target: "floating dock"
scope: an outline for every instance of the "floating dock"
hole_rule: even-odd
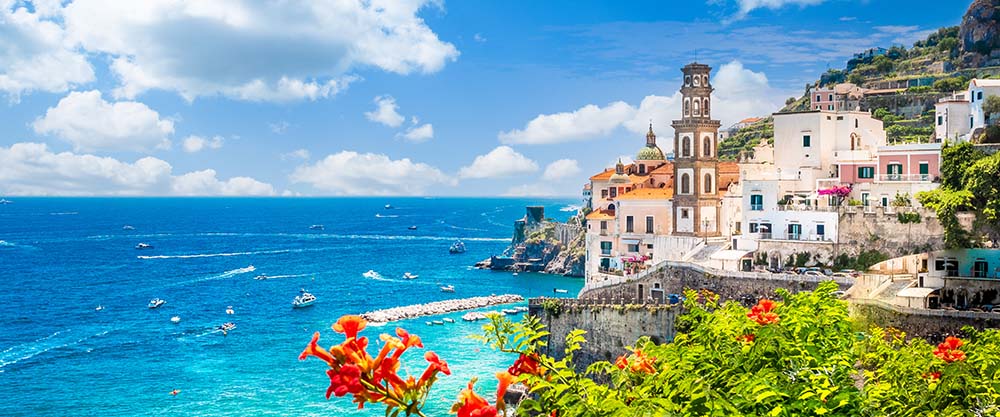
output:
[[[383,323],[419,317],[453,312],[524,301],[524,297],[513,294],[498,295],[447,300],[392,308],[362,313],[361,317],[373,323]]]

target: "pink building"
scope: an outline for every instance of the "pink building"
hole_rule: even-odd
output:
[[[880,147],[878,151],[879,181],[901,181],[922,182],[931,181],[940,176],[941,143],[929,143],[927,144],[910,144]]]
[[[810,110],[838,111],[845,111],[857,109],[860,99],[863,98],[865,93],[863,89],[851,83],[842,83],[830,88],[817,88],[810,93]]]
[[[875,182],[878,170],[877,164],[873,161],[869,162],[846,163],[838,165],[839,179],[841,183],[851,184],[860,183],[870,183]]]

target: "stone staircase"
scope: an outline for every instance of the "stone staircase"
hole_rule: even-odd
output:
[[[695,247],[682,258],[682,261],[700,264],[704,264],[709,261],[712,255],[720,251],[729,249],[731,242],[725,238],[711,238]]]

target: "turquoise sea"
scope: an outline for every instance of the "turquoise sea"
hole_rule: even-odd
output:
[[[340,315],[444,299],[506,293],[552,297],[554,288],[567,289],[572,296],[582,287],[582,280],[536,274],[512,274],[471,269],[473,263],[499,253],[508,245],[514,220],[523,216],[526,204],[545,205],[547,216],[565,220],[576,200],[423,198],[244,199],[240,198],[10,198],[15,202],[0,208],[0,416],[133,416],[158,415],[239,416],[276,415],[299,416],[384,416],[381,406],[358,411],[347,398],[325,400],[325,365],[314,359],[302,362],[296,359],[314,331],[321,331],[323,345],[341,341],[329,327]],[[493,373],[509,365],[512,360],[467,337],[480,332],[480,325],[462,322],[454,312],[455,324],[428,326],[422,318],[364,331],[374,341],[399,325],[422,337],[426,347],[450,363],[453,374],[440,380],[426,409],[429,415],[444,415],[470,377],[480,376],[479,391],[486,394],[495,388]],[[290,303],[302,287],[320,298],[312,308],[293,310]],[[403,356],[417,377],[425,365],[421,350]],[[448,248],[457,237],[465,241],[468,253],[449,256]],[[238,327],[225,336],[214,327],[231,320]],[[151,311],[145,304],[155,296],[166,300],[166,305]],[[439,284],[455,285],[455,294],[441,293]],[[401,279],[405,271],[420,275],[416,280]],[[368,269],[378,272],[377,280],[362,276]],[[153,249],[135,250],[139,242],[153,244]],[[310,230],[312,224],[324,224],[324,230]],[[254,280],[260,274],[276,277],[268,280]],[[181,316],[181,323],[170,323],[171,316]],[[230,305],[236,314],[225,314]]]

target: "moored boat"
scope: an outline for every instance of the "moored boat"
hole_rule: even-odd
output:
[[[437,320],[433,321],[433,324],[438,325],[443,325],[444,323],[444,322],[440,320]]]
[[[556,288],[552,290],[554,291],[552,292],[557,293],[568,293],[568,291],[569,290]]]
[[[151,249],[154,247],[150,244],[144,243],[140,243],[135,246],[135,249],[140,250]]]
[[[448,285],[446,286],[441,286],[440,289],[443,292],[455,293],[455,289],[453,285]]]
[[[408,280],[417,279],[419,276],[420,275],[414,274],[409,273],[411,272],[406,272],[403,274],[403,278]]]
[[[417,230],[417,226],[413,225],[408,227],[408,230]]]
[[[455,323],[455,320],[450,318],[443,318],[442,321],[449,323]]]
[[[1,198],[0,199],[0,204],[4,204],[4,205],[13,203],[12,201]]]
[[[318,300],[315,296],[309,293],[303,289],[299,291],[302,293],[293,299],[293,303],[292,304],[293,308],[302,308],[311,306]]]
[[[173,316],[174,317],[171,317],[170,321],[175,324],[180,323],[181,319],[179,316]]]
[[[151,300],[150,300],[147,306],[148,308],[153,309],[157,308],[165,304],[165,300],[159,298],[155,298]]]

